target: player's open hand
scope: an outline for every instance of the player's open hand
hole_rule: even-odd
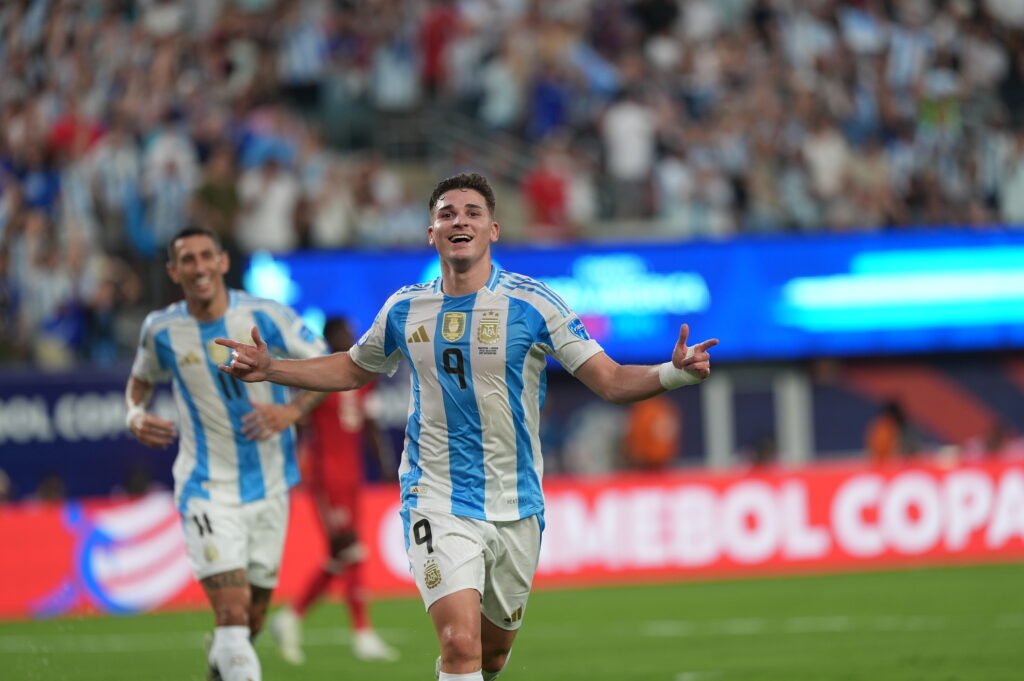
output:
[[[709,349],[719,343],[718,339],[712,339],[706,340],[694,346],[687,346],[689,330],[688,324],[683,323],[680,328],[680,335],[672,355],[672,362],[675,367],[686,371],[701,380],[706,379],[711,373]]]
[[[149,413],[139,413],[128,425],[130,433],[142,444],[155,449],[166,449],[176,438],[176,431],[174,423]]]
[[[267,344],[262,339],[257,327],[253,326],[251,333],[254,345],[249,345],[225,338],[216,338],[215,342],[232,350],[229,363],[217,367],[222,371],[246,382],[257,382],[266,380],[271,361]]]
[[[272,404],[250,401],[253,410],[242,417],[243,427],[243,434],[251,440],[265,440],[283,431],[295,422],[302,415],[296,406],[289,404]]]

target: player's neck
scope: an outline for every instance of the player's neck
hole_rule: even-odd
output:
[[[442,288],[445,295],[457,297],[474,293],[484,287],[490,277],[492,268],[490,257],[482,259],[465,271],[460,271],[451,265],[442,262]]]
[[[221,318],[226,313],[229,303],[229,296],[226,289],[209,301],[202,301],[191,299],[186,300],[187,309],[190,315],[200,321],[205,322],[214,321]]]

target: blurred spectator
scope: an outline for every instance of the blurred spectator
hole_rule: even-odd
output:
[[[541,146],[536,163],[526,174],[522,181],[522,189],[530,214],[530,236],[532,241],[543,242],[559,242],[570,241],[575,237],[576,229],[572,222],[570,210],[570,197],[573,175],[570,158],[565,149],[552,141]]]
[[[778,454],[777,445],[773,432],[761,432],[753,438],[752,443],[739,447],[735,454],[735,460],[749,466],[749,472],[754,473],[769,470],[778,464]]]
[[[88,161],[100,227],[98,237],[100,246],[109,251],[120,252],[127,244],[125,231],[126,212],[133,198],[139,194],[139,182],[141,174],[141,157],[138,145],[131,132],[128,121],[122,117],[117,117],[108,131],[89,152]]]
[[[999,188],[999,204],[1002,221],[1010,225],[1019,226],[1024,226],[1024,128],[1016,134],[1009,151],[1004,166],[1005,170]]]
[[[736,232],[866,231],[951,225],[1024,224],[1024,22],[1020,3],[1005,0],[941,1],[623,0],[541,2],[436,0],[181,2],[22,2],[0,8],[0,77],[0,297],[5,303],[0,345],[32,356],[37,333],[86,356],[106,356],[111,346],[68,331],[84,309],[90,338],[109,336],[107,318],[128,314],[129,297],[110,295],[102,273],[105,255],[114,254],[144,280],[145,307],[167,302],[160,242],[190,219],[211,227],[240,251],[423,244],[424,210],[412,198],[424,164],[450,164],[452,171],[483,166],[507,188],[518,188],[530,213],[524,226],[507,224],[507,236],[562,241],[609,233],[600,220],[629,221],[629,228],[664,238],[721,238]],[[46,222],[46,244],[26,259],[25,223]],[[42,324],[40,310],[80,310]],[[345,149],[327,149],[311,127]],[[54,273],[38,293],[26,285]],[[70,259],[85,264],[79,273],[64,272]]]
[[[768,232],[780,230],[785,220],[785,207],[782,196],[776,189],[776,182],[782,166],[781,161],[772,153],[771,140],[760,134],[754,141],[750,166],[745,185],[748,209],[742,227],[748,232]]]
[[[449,44],[449,36],[457,27],[460,15],[451,0],[427,0],[419,28],[419,44],[422,83],[427,93],[432,96],[444,89],[447,78],[447,58],[446,51]]]
[[[125,475],[123,482],[114,487],[111,491],[111,496],[115,498],[121,497],[138,498],[152,493],[166,491],[166,486],[153,478],[152,472],[146,464],[139,463],[131,466]]]
[[[54,225],[43,210],[32,210],[26,214],[21,230],[13,245],[15,269],[14,280],[19,303],[17,324],[18,343],[25,355],[41,365],[53,368],[69,366],[73,362],[75,345],[80,338],[81,329],[78,303],[75,296],[75,272],[68,267],[58,243]]]
[[[810,174],[811,186],[817,197],[827,203],[836,199],[845,182],[849,153],[849,149],[846,141],[833,121],[823,112],[819,112],[814,118],[804,142],[802,152]]]
[[[123,341],[137,331],[139,321],[135,315],[128,314],[124,311],[139,305],[143,298],[142,283],[140,277],[124,260],[112,255],[92,257],[91,261],[93,286],[90,294],[82,293],[84,307],[83,312],[83,339],[79,355],[93,364],[102,365],[112,365],[119,361],[131,348]]]
[[[198,156],[194,144],[187,134],[179,113],[169,110],[164,116],[160,124],[152,130],[145,144],[143,162],[144,185],[148,194],[157,191],[160,183],[168,179],[180,183],[182,187],[190,190],[196,186],[199,174]]]
[[[674,402],[664,394],[641,402],[637,402],[629,406],[626,417],[624,444],[624,452],[628,466],[642,470],[658,470],[666,468],[679,456],[682,427],[682,414]]]
[[[570,88],[570,76],[568,67],[557,62],[539,62],[527,95],[526,132],[528,139],[536,142],[558,132],[569,123],[572,92]]]
[[[15,171],[22,185],[27,206],[32,209],[39,209],[51,216],[55,214],[58,206],[60,193],[60,174],[52,152],[41,143],[28,146],[23,165],[15,166]]]
[[[0,469],[0,506],[5,505],[13,499],[13,490],[11,481],[9,475],[2,469]]]
[[[516,49],[513,39],[505,37],[496,53],[484,62],[479,75],[480,99],[478,114],[481,121],[492,130],[511,131],[519,122],[523,105],[524,72],[525,64],[520,51]]]
[[[622,407],[601,402],[589,401],[573,413],[566,426],[562,456],[565,473],[573,475],[600,475],[608,473],[620,467],[622,462],[621,446],[625,424],[625,412]]]
[[[221,241],[224,250],[232,260],[234,265],[225,277],[229,287],[241,289],[241,252],[235,240],[235,233],[241,207],[241,203],[233,149],[227,145],[220,145],[213,150],[206,164],[198,187],[192,196],[189,213],[197,224],[217,234]]]
[[[422,245],[426,243],[426,227],[429,222],[428,216],[411,197],[401,176],[384,162],[378,154],[370,154],[357,164],[352,179],[352,189],[358,245],[372,247]]]
[[[394,28],[391,34],[382,37],[372,56],[372,82],[371,89],[373,102],[376,108],[382,111],[407,111],[413,109],[420,102],[421,94],[420,81],[416,62],[417,56],[408,25]],[[402,11],[396,7],[396,16]]]
[[[187,224],[189,199],[193,189],[183,167],[179,163],[179,159],[168,157],[162,167],[150,173],[149,180],[144,189],[147,225],[157,247],[164,247],[171,237],[183,228]]]
[[[310,245],[316,248],[336,248],[353,246],[356,242],[358,230],[355,219],[348,174],[340,163],[334,162],[329,165],[323,178],[306,189],[310,213]]]
[[[320,108],[321,84],[328,60],[328,43],[323,28],[325,22],[324,5],[318,3],[288,2],[283,4],[284,17],[279,25],[280,33],[278,59],[278,71],[283,91],[288,100],[305,115],[315,115]]]
[[[394,191],[382,205],[383,211],[381,218],[381,235],[384,245],[402,247],[423,247],[426,242],[426,226],[429,222],[429,216],[417,198],[405,186],[396,173],[394,177],[399,179],[399,183],[394,187]]]
[[[34,492],[30,495],[28,500],[31,501],[50,504],[62,502],[65,498],[65,484],[61,476],[55,472],[49,472],[42,477],[39,481]]]
[[[301,187],[297,179],[276,154],[269,153],[261,162],[243,173],[239,182],[239,195],[241,202],[241,213],[236,233],[236,240],[244,253],[251,253],[260,249],[276,253],[292,251],[299,243],[297,220],[301,197]]]
[[[980,463],[988,461],[1019,462],[1024,461],[1024,437],[1002,421],[995,420],[988,432],[968,440],[962,448],[961,455],[963,461],[971,463]]]
[[[601,130],[606,155],[605,159],[613,202],[613,212],[616,217],[635,218],[649,216],[648,195],[648,182],[654,166],[657,130],[654,112],[633,90],[626,90],[618,100],[609,107],[602,117]]]
[[[883,404],[876,416],[869,422],[865,434],[865,447],[868,460],[872,465],[879,466],[897,463],[916,453],[918,449],[915,437],[908,423],[902,406],[898,401],[892,400]]]
[[[778,451],[776,441],[773,435],[767,434],[759,438],[754,448],[751,460],[751,464],[755,469],[769,467],[775,465],[778,461]]]
[[[1018,128],[1024,125],[1024,53],[1017,53],[1012,56],[1011,65],[1006,75],[1000,83],[998,93],[1010,116],[1010,123]]]

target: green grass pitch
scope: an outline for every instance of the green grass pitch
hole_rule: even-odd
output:
[[[979,566],[805,577],[708,582],[597,589],[535,592],[504,681],[649,681],[1019,681],[1024,678],[1024,565]],[[35,681],[202,680],[205,676],[201,641],[211,622],[207,613],[174,613],[155,615],[0,623],[0,679]],[[396,663],[360,663],[351,658],[346,617],[338,603],[321,603],[306,621],[307,663],[299,668],[284,663],[266,634],[257,644],[266,680],[430,681],[437,652],[431,627],[417,600],[375,602],[372,614],[383,637],[401,649],[402,659]]]

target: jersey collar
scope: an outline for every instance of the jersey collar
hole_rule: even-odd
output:
[[[491,272],[484,288],[494,292],[497,285],[500,274],[502,270],[493,264],[492,265]],[[443,294],[442,283],[442,276],[439,276],[434,280],[433,293],[438,294]]]

